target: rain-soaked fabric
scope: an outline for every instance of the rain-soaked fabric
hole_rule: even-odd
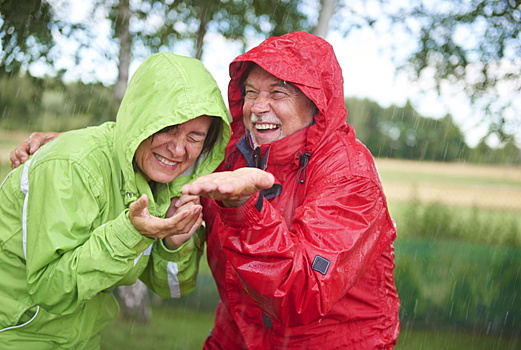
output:
[[[111,291],[115,286],[132,284],[139,278],[165,299],[173,295],[186,295],[194,289],[205,233],[195,236],[175,251],[168,250],[162,243],[142,236],[132,225],[127,216],[129,204],[145,193],[149,196],[149,210],[152,215],[163,217],[170,204],[170,197],[179,196],[182,185],[198,176],[212,172],[223,160],[224,150],[230,135],[226,107],[215,81],[199,60],[162,53],[150,57],[141,65],[132,78],[115,122],[67,133],[41,148],[26,165],[11,172],[0,189],[0,349],[99,349],[99,335],[104,326],[117,315],[118,307]],[[153,190],[140,174],[134,171],[133,158],[138,145],[152,134],[168,126],[182,123],[202,115],[216,116],[224,121],[223,133],[209,154],[201,155],[195,167],[169,184],[157,184]]]
[[[207,229],[208,261],[217,284],[221,300],[217,308],[214,329],[204,345],[206,349],[357,349],[393,348],[399,331],[398,309],[399,301],[394,282],[394,250],[392,244],[396,236],[394,223],[390,216],[373,157],[356,138],[353,128],[346,123],[347,112],[344,105],[342,73],[332,48],[326,41],[306,33],[293,33],[266,40],[259,46],[236,58],[230,65],[229,101],[234,134],[226,152],[226,158],[219,171],[233,170],[253,163],[248,156],[259,152],[251,149],[252,141],[244,142],[245,133],[242,120],[242,81],[252,61],[276,77],[295,85],[314,102],[318,110],[314,124],[298,132],[270,144],[261,145],[260,154],[267,171],[274,175],[281,192],[257,194],[241,207],[226,209],[213,200],[204,200]]]

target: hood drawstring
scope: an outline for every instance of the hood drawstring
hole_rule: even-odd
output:
[[[226,158],[225,163],[225,167],[228,169],[230,169],[235,161],[240,152],[241,151],[237,149],[229,154]]]
[[[306,152],[303,154],[299,153],[298,155],[300,159],[300,169],[297,171],[296,176],[297,181],[302,185],[305,181],[306,173],[305,171],[310,159],[312,154],[308,152]]]

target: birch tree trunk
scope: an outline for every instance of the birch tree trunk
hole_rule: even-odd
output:
[[[206,27],[210,19],[211,14],[208,8],[207,2],[201,1],[200,7],[201,9],[199,16],[200,21],[197,33],[196,44],[196,49],[195,58],[201,60],[203,53],[204,38],[207,31]]]
[[[129,0],[121,0],[118,7],[118,13],[116,23],[116,31],[120,46],[119,53],[118,75],[118,79],[113,91],[113,99],[115,110],[117,111],[120,105],[127,87],[129,78],[129,71],[131,55],[131,46],[132,44],[130,34],[129,25],[131,14],[129,4]]]
[[[321,9],[319,15],[317,26],[313,30],[313,34],[325,38],[328,32],[329,28],[329,23],[332,16],[335,10],[336,4],[336,0],[321,0]]]
[[[113,101],[114,111],[118,110],[126,90],[128,84],[132,42],[129,27],[131,12],[129,5],[129,0],[121,0],[118,7],[116,26],[116,31],[120,46],[119,54],[118,75],[118,80],[113,91]],[[118,288],[118,297],[120,301],[120,306],[123,318],[128,320],[131,319],[143,323],[149,323],[151,319],[151,311],[147,288],[139,279],[133,284],[129,286],[122,286]]]
[[[151,322],[151,309],[148,294],[148,290],[145,284],[138,279],[134,284],[127,286],[122,286],[118,287],[118,295],[120,302],[120,308],[123,319],[136,321],[140,323],[147,324]]]

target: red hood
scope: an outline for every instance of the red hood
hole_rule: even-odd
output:
[[[271,37],[246,53],[237,57],[230,65],[230,81],[228,91],[229,104],[235,141],[244,135],[244,129],[242,119],[242,83],[244,73],[250,64],[249,62],[254,62],[268,72],[278,78],[292,83],[314,102],[319,111],[315,118],[315,124],[310,127],[307,134],[307,144],[312,148],[324,137],[331,134],[333,130],[346,125],[347,112],[344,101],[342,72],[331,45],[321,38],[304,32],[296,32],[277,37]]]

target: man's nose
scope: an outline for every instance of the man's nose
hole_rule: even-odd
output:
[[[253,104],[250,111],[254,113],[254,114],[258,114],[269,111],[270,108],[269,97],[263,94],[259,94],[255,100],[254,99]]]

